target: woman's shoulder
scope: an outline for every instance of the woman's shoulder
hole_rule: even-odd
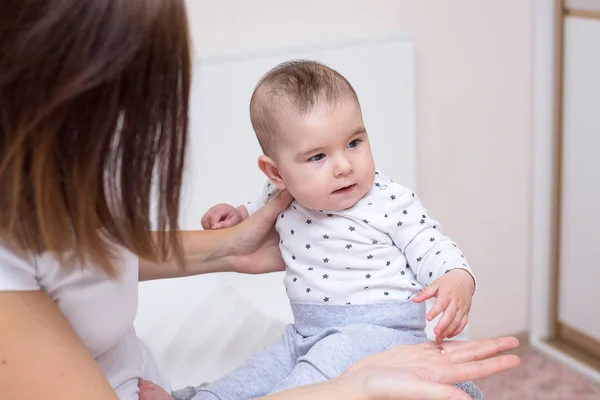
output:
[[[48,253],[36,254],[29,252],[22,251],[0,240],[0,291],[39,290],[51,291],[67,283],[73,287],[77,287],[101,283],[105,284],[112,282],[117,285],[117,281],[130,280],[136,280],[138,258],[132,253],[124,249],[115,249],[113,254],[115,270],[118,275],[116,280],[110,279],[102,270],[91,265],[82,265],[67,258],[60,260],[52,254]]]
[[[35,259],[25,252],[21,251],[5,242],[0,242],[0,291],[29,290],[35,290],[39,289],[39,284],[37,278],[37,269]]]

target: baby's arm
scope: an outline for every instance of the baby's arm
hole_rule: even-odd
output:
[[[467,261],[457,245],[448,237],[442,233],[440,223],[430,217],[416,195],[398,185],[391,185],[390,206],[388,212],[389,232],[396,245],[406,256],[408,265],[414,273],[418,281],[427,287],[412,300],[421,302],[436,296],[436,302],[427,316],[428,320],[434,319],[441,311],[445,313],[434,330],[439,340],[456,335],[462,331],[466,325],[476,284],[475,277]]]
[[[386,220],[388,221],[388,232],[397,247],[405,254],[409,266],[416,276],[418,281],[427,286],[431,285],[434,281],[450,271],[456,269],[462,269],[466,271],[475,279],[472,271],[466,259],[456,244],[448,237],[443,234],[440,223],[429,216],[427,211],[416,195],[399,185],[391,185],[390,197]]]

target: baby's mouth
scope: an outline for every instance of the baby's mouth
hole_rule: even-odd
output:
[[[331,194],[346,194],[352,192],[356,186],[356,184],[352,184],[347,186],[346,186],[336,190]]]

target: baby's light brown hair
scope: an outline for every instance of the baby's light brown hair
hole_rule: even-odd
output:
[[[307,116],[316,106],[332,106],[349,95],[358,102],[357,95],[351,84],[338,72],[319,62],[307,60],[291,60],[278,65],[266,73],[259,81],[253,93],[250,103],[250,115],[252,125],[264,154],[273,158],[282,133],[285,128],[283,118],[291,113],[299,117]]]

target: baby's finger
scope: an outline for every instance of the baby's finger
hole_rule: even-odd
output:
[[[458,311],[457,311],[454,317],[449,323],[447,327],[442,332],[440,337],[445,338],[449,337],[450,333],[451,333],[457,330],[460,325],[462,321],[463,315]]]
[[[203,228],[206,229],[212,229],[212,221],[211,223],[214,213],[215,215],[214,208],[214,207],[210,209],[202,216],[201,223]]]
[[[217,229],[228,228],[233,226],[237,224],[238,222],[235,217],[235,213],[232,213],[227,216],[226,216],[224,220],[220,221],[217,225]]]
[[[448,336],[449,339],[458,335],[463,331],[467,324],[468,320],[468,315],[464,315],[458,328]]]
[[[439,339],[442,335],[447,329],[450,324],[454,319],[457,311],[456,307],[453,302],[449,302],[451,303],[445,309],[442,317],[436,326],[434,332]]]
[[[437,284],[433,284],[419,292],[413,299],[414,302],[420,303],[435,296],[436,296],[438,289],[438,285]]]
[[[229,214],[221,211],[217,212],[215,212],[211,215],[210,220],[210,224],[213,230],[214,229],[219,229],[219,224],[226,219]]]
[[[436,300],[434,304],[431,309],[427,315],[427,321],[431,321],[435,318],[443,311],[446,309],[450,301],[450,297],[441,296],[436,299]]]

